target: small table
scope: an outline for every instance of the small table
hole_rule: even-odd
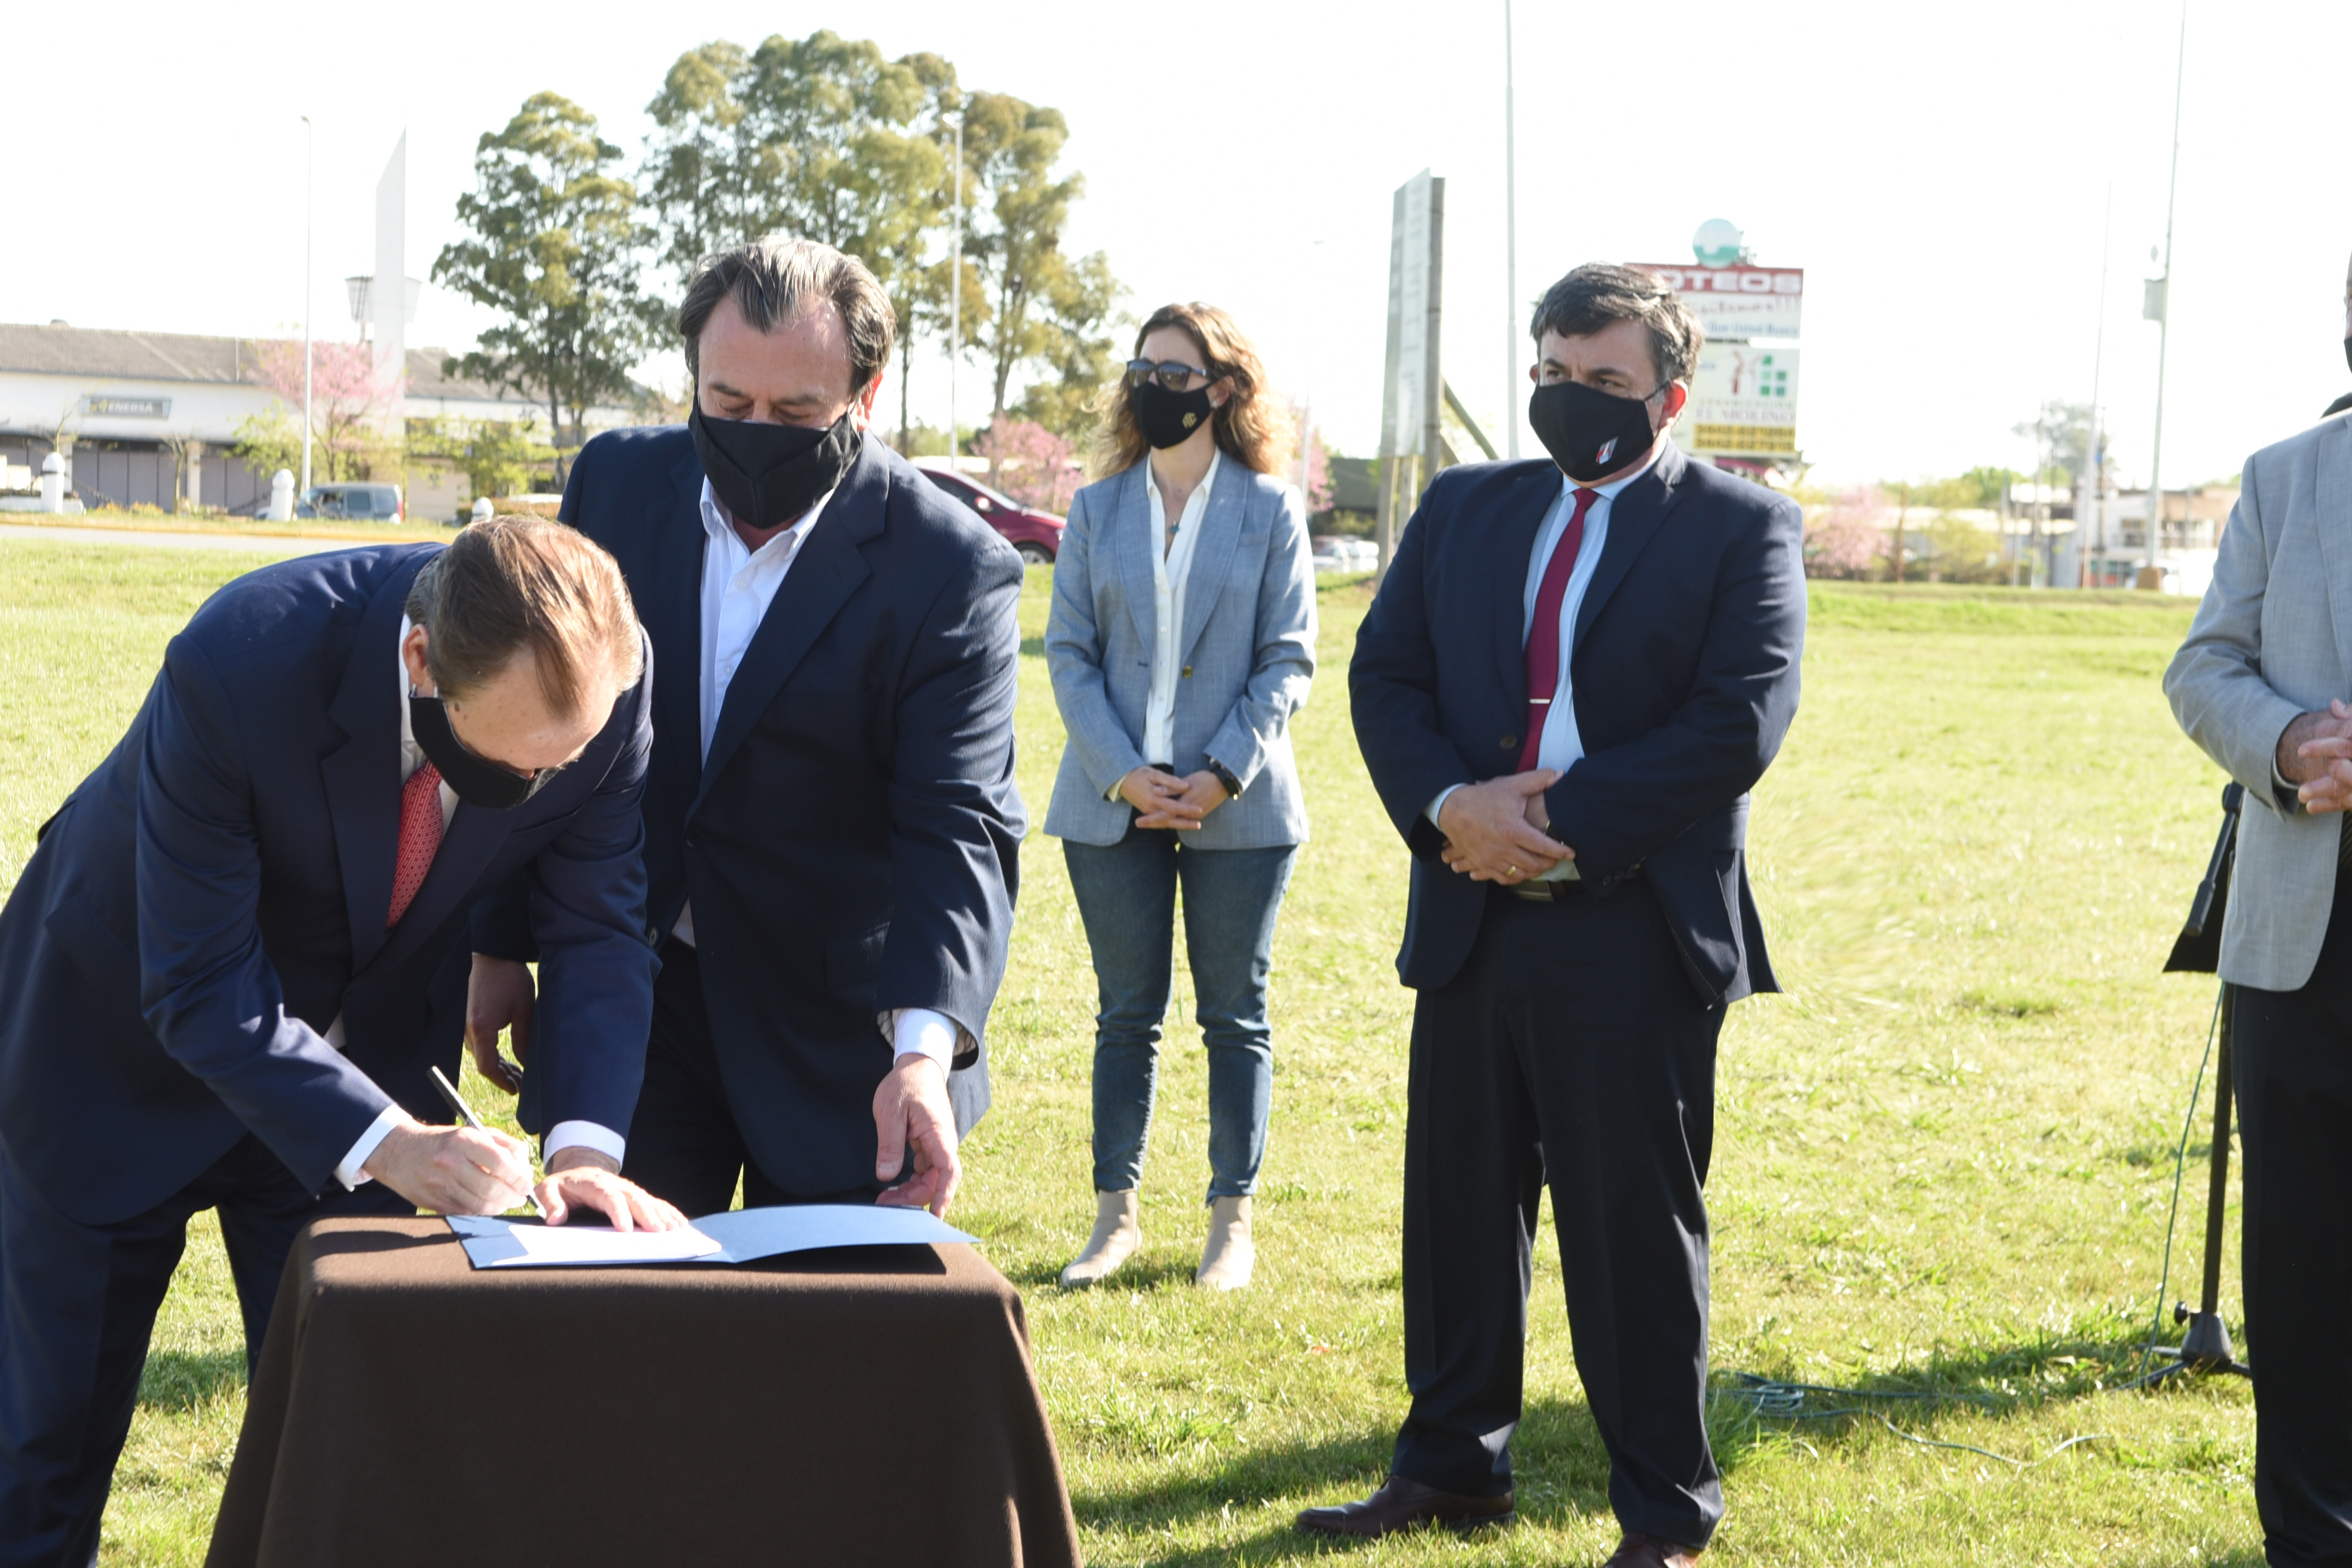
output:
[[[511,1561],[575,1568],[675,1563],[1078,1563],[1076,1525],[1030,1360],[1022,1301],[1011,1284],[969,1246],[839,1248],[742,1265],[475,1270],[442,1221],[350,1218],[319,1221],[299,1237],[286,1269],[207,1559],[208,1568],[412,1568],[419,1563]]]

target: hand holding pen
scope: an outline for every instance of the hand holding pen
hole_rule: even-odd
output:
[[[478,1131],[488,1131],[478,1117],[466,1103],[455,1087],[436,1065],[428,1068],[435,1086],[448,1107],[467,1127]],[[535,1181],[526,1184],[525,1195],[534,1212],[542,1219],[548,1217],[537,1194]],[[528,1145],[525,1145],[525,1170],[530,1173]]]

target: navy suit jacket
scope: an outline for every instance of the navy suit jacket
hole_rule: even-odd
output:
[[[690,895],[709,1029],[731,1107],[755,1163],[789,1191],[817,1194],[874,1186],[873,1092],[893,1060],[877,1014],[910,1005],[939,1011],[982,1044],[950,1075],[959,1129],[968,1129],[988,1104],[984,1027],[1005,967],[1024,816],[1013,777],[1022,562],[996,534],[871,436],[803,542],[730,683],[705,765],[700,742],[702,469],[683,426],[611,431],[588,443],[572,470],[562,515],[618,559],[666,676],[655,694],[656,736],[645,795],[649,941],[667,935]],[[518,958],[528,951],[509,900],[486,907],[476,929],[479,951]]]
[[[343,551],[269,566],[227,584],[173,639],[148,698],[119,745],[52,817],[0,916],[0,1139],[10,1160],[63,1212],[88,1224],[110,1223],[146,1210],[184,1186],[251,1131],[315,1192],[391,1100],[428,1122],[447,1120],[427,1070],[457,1068],[467,968],[466,919],[480,894],[524,870],[545,992],[524,1092],[527,1127],[579,1118],[625,1130],[641,1082],[655,964],[643,937],[644,882],[637,805],[651,733],[649,679],[625,695],[585,752],[511,812],[458,804],[430,870],[398,925],[387,930],[400,811],[398,629],[411,581],[436,544]],[[345,1026],[341,1052],[320,1037],[339,1015]]]
[[[1672,445],[1612,502],[1603,551],[1576,618],[1570,658],[1576,718],[1585,753],[1545,795],[1554,837],[1572,847],[1581,877],[1602,881],[1640,865],[1674,931],[1690,980],[1710,1005],[1776,987],[1743,864],[1748,792],[1773,758],[1796,710],[1806,604],[1799,507],[1760,487],[1687,459]],[[1360,636],[1350,671],[1354,727],[1375,788],[1413,856],[1408,921],[1398,965],[1405,984],[1427,988],[1449,983],[1470,954],[1489,889],[1445,866],[1425,809],[1444,788],[1517,772],[1527,719],[1524,590],[1535,538],[1563,482],[1550,461],[1466,465],[1440,472],[1408,526]]]

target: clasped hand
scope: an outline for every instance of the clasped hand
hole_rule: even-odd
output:
[[[2297,797],[2308,812],[2315,815],[2352,810],[2352,704],[2335,699],[2326,712],[2307,712],[2290,723],[2278,742],[2276,759],[2281,776],[2297,786]]]
[[[1182,778],[1148,764],[1134,769],[1120,781],[1118,795],[1139,812],[1134,826],[1144,828],[1166,828],[1182,831],[1198,829],[1206,816],[1230,797],[1217,775],[1204,770]]]
[[[1446,843],[1441,854],[1444,864],[1478,880],[1514,886],[1575,857],[1572,849],[1549,836],[1549,820],[1542,795],[1562,775],[1556,770],[1540,768],[1454,789],[1438,811],[1438,827]]]

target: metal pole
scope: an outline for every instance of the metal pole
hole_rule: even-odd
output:
[[[2103,558],[2105,552],[2104,500],[2105,458],[2101,412],[2105,317],[2110,272],[2113,183],[2111,174],[2107,186],[2103,229],[2102,269],[2096,333],[2095,339],[2095,366],[2085,466],[2092,482],[2091,505],[2097,521],[2093,544]],[[2078,563],[2083,556],[2080,546],[2084,519],[2077,515]]]
[[[313,380],[312,368],[311,311],[315,193],[313,172],[314,128],[309,116],[301,116],[306,131],[306,237],[304,278],[303,441],[301,469],[301,494],[307,495],[312,485]]]
[[[1511,0],[1504,0],[1505,66],[1506,172],[1505,206],[1507,237],[1505,248],[1507,310],[1506,395],[1502,406],[1507,437],[1506,451],[1513,461],[1519,458],[1519,419],[1517,410],[1520,394],[1517,372],[1520,349],[1517,294],[1516,281],[1516,193],[1514,68]]]
[[[960,317],[961,278],[964,162],[962,156],[962,115],[959,113],[954,137],[954,195],[950,315],[949,458],[953,469],[959,443],[957,370],[961,349]]]
[[[2156,566],[2163,514],[2160,467],[2164,387],[2169,325],[2174,219],[2177,207],[2177,180],[2188,3],[2183,0],[2176,71],[2176,100],[2163,260],[2163,309],[2159,322],[2159,357],[2157,384],[2155,427],[2149,470],[2149,517],[2145,534],[2146,545],[2145,565],[2151,569]]]

